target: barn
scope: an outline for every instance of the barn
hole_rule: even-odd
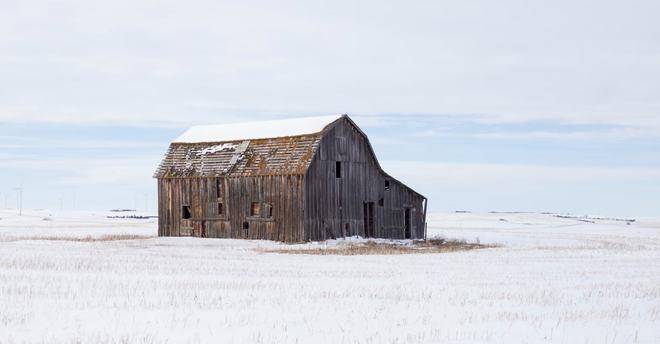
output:
[[[190,236],[214,238],[264,239],[289,242],[320,241],[339,237],[356,236],[380,238],[425,239],[427,199],[382,170],[366,134],[346,115],[337,115],[221,125],[199,126],[192,127],[171,143],[154,176],[158,185],[158,236]]]

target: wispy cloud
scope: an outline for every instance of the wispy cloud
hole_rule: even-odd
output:
[[[553,211],[630,216],[647,216],[657,214],[657,195],[660,191],[660,169],[636,167],[604,167],[501,164],[461,163],[440,163],[421,161],[382,161],[384,169],[429,198],[429,204],[433,209],[486,211],[495,210],[540,211]]]
[[[430,129],[425,129],[427,130],[418,131],[411,134],[412,137],[421,138],[431,138],[436,137],[439,135],[446,133],[446,130]]]
[[[109,157],[105,158],[91,158],[86,156],[78,158],[51,158],[40,156],[7,155],[0,162],[0,168],[9,168],[21,170],[30,175],[46,178],[51,186],[59,184],[64,185],[116,185],[124,183],[137,184],[149,181],[161,156],[132,156],[124,158]]]
[[[623,10],[617,2],[587,2],[578,6],[567,0],[559,0],[553,8],[537,2],[523,7],[509,0],[497,2],[482,0],[476,4],[392,1],[386,7],[376,1],[336,1],[330,6],[324,1],[235,3],[228,1],[199,0],[193,5],[184,2],[142,3],[126,0],[108,2],[65,0],[52,7],[28,0],[7,2],[0,14],[0,72],[6,85],[0,97],[0,122],[123,123],[134,125],[174,125],[228,121],[244,115],[269,117],[314,115],[342,112],[365,115],[400,114],[441,114],[500,123],[545,120],[569,123],[604,123],[637,126],[658,125],[660,76],[656,46],[659,26],[653,14],[660,11],[658,1],[639,1]],[[590,16],[589,26],[599,30],[586,30],[584,18]],[[590,17],[596,4],[600,15]]]
[[[471,190],[475,188],[484,188],[484,195],[489,193],[488,188],[498,189],[504,185],[508,185],[517,190],[523,185],[532,185],[560,184],[567,185],[581,183],[608,182],[660,181],[660,169],[654,168],[593,167],[557,166],[511,164],[452,163],[412,161],[383,161],[382,164],[384,169],[412,185],[419,185],[420,190],[430,189],[439,190],[446,186],[454,188],[459,185]]]
[[[383,168],[407,180],[429,183],[434,183],[476,186],[515,185],[521,183],[537,183],[541,184],[551,182],[576,183],[600,181],[604,182],[611,181],[660,181],[660,169],[654,168],[599,167],[579,166],[562,166],[507,164],[457,163],[427,162],[417,161],[382,161]]]
[[[625,128],[603,130],[581,131],[540,131],[532,130],[525,132],[515,132],[505,131],[478,133],[470,135],[476,138],[485,139],[520,140],[622,140],[633,139],[656,138],[660,138],[660,127],[656,129],[650,128],[629,127]]]
[[[96,140],[74,139],[48,139],[32,137],[0,136],[0,148],[13,149],[39,149],[43,148],[54,149],[102,149],[125,148],[145,148],[164,147],[163,142],[155,142],[135,141],[116,139],[118,140]]]

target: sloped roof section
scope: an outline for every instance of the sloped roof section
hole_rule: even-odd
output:
[[[319,133],[329,124],[339,119],[343,115],[334,115],[332,116],[307,117],[279,120],[275,120],[215,125],[193,126],[174,141],[175,143],[229,142],[230,141],[287,137]]]
[[[235,176],[280,175],[305,174],[318,147],[325,128],[343,116],[325,116],[236,124],[193,127],[172,143],[154,175],[157,178]]]

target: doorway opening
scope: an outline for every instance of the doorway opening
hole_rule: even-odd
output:
[[[371,238],[375,236],[374,213],[374,202],[363,202],[364,225],[364,229],[365,237]]]
[[[411,220],[412,222],[411,215],[411,208],[405,208],[404,215],[405,238],[406,239],[411,239],[411,235],[412,225]]]

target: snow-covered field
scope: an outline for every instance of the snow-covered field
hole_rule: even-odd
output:
[[[274,242],[185,238],[152,238],[116,241],[68,241],[47,239],[125,234],[152,236],[156,233],[155,219],[108,219],[109,212],[51,213],[44,211],[29,211],[19,218],[14,211],[0,210],[0,343],[50,342],[207,343],[410,343],[467,342],[526,343],[660,343],[660,219],[641,219],[629,225],[623,221],[597,220],[593,223],[541,214],[431,214],[428,234],[503,245],[497,248],[450,253],[378,256],[327,256],[266,253],[259,249],[280,247]]]

